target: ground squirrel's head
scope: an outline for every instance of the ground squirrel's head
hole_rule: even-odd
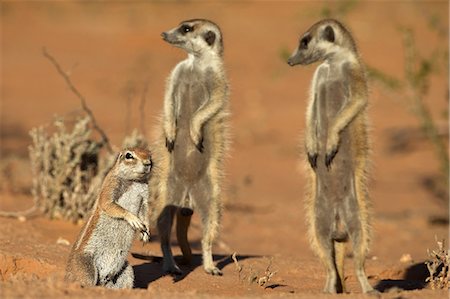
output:
[[[116,164],[118,168],[117,172],[120,177],[129,180],[135,180],[140,181],[147,180],[149,177],[152,169],[153,163],[151,158],[151,154],[149,150],[140,148],[129,148],[131,149],[126,149],[120,152],[117,158]]]
[[[337,53],[347,53],[356,54],[356,47],[353,39],[349,31],[339,21],[332,19],[325,19],[316,23],[307,30],[300,38],[299,45],[287,62],[291,66],[299,64],[305,65],[324,60],[331,57]]]
[[[161,34],[162,38],[167,42],[177,47],[184,49],[189,53],[198,56],[200,56],[206,52],[213,52],[220,56],[223,54],[223,47],[222,34],[220,28],[214,22],[203,19],[194,19],[181,22],[177,27],[165,32]]]

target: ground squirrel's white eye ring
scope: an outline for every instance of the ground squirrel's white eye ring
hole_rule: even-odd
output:
[[[133,155],[129,152],[127,152],[125,156],[125,158],[129,160],[134,159]]]

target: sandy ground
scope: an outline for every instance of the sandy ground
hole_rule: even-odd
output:
[[[150,244],[134,243],[129,259],[136,273],[136,289],[123,291],[111,291],[99,287],[83,289],[77,284],[65,284],[62,278],[70,245],[56,241],[61,238],[72,244],[81,226],[65,221],[33,217],[23,221],[0,217],[0,294],[2,298],[29,297],[155,297],[162,298],[259,297],[332,298],[336,296],[321,294],[325,272],[307,243],[302,197],[305,180],[299,167],[306,98],[314,66],[289,68],[283,57],[295,48],[299,35],[318,19],[325,7],[339,13],[345,5],[308,2],[237,2],[124,3],[1,2],[1,159],[8,167],[3,167],[0,205],[2,210],[11,211],[24,210],[32,205],[30,165],[27,161],[27,148],[31,141],[27,132],[33,127],[50,123],[55,115],[69,115],[80,111],[79,102],[42,54],[43,46],[56,57],[87,100],[100,125],[116,146],[134,128],[142,129],[148,138],[162,106],[165,78],[184,53],[165,44],[159,36],[161,32],[175,26],[183,19],[202,17],[212,19],[220,25],[224,34],[225,60],[232,91],[231,98],[233,145],[227,164],[226,201],[220,238],[214,248],[215,259],[224,273],[223,277],[208,276],[201,268],[199,220],[195,215],[189,236],[195,253],[193,265],[181,267],[185,274],[177,279],[162,274],[161,253],[156,236]],[[432,146],[419,132],[419,123],[406,99],[388,91],[375,82],[371,82],[370,111],[373,145],[373,167],[370,188],[374,211],[374,237],[366,268],[371,284],[383,292],[381,298],[445,298],[447,291],[432,291],[425,285],[427,250],[436,247],[435,237],[448,239],[448,224],[433,220],[449,217],[447,207],[424,187],[424,181],[439,174],[439,165]],[[373,2],[360,2],[341,17],[354,33],[365,63],[403,80],[404,59],[399,28],[411,26],[414,30],[420,53],[429,57],[435,48],[443,45],[448,54],[448,2]],[[446,115],[448,92],[448,74],[445,66],[432,78],[426,100],[439,127],[448,135]],[[352,268],[350,251],[346,260],[346,281],[350,294],[339,296],[343,298],[363,298]],[[269,264],[274,276],[265,288],[248,281],[251,275],[263,276]],[[433,15],[440,20],[447,40],[441,41],[428,24]],[[148,91],[143,120],[138,109],[141,95],[147,84]],[[235,251],[243,268],[241,279],[229,255]],[[394,132],[407,132],[404,146],[394,151],[400,137],[392,138]],[[181,252],[174,246],[177,257]]]

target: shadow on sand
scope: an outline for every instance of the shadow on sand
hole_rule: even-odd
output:
[[[387,279],[379,281],[375,288],[377,290],[381,292],[385,292],[391,289],[410,290],[419,290],[425,288],[427,284],[425,281],[429,274],[428,270],[424,262],[420,263],[417,263],[409,267],[406,271],[403,279]]]
[[[134,258],[150,261],[133,267],[135,278],[135,283],[134,288],[142,288],[146,289],[148,285],[162,277],[170,274],[163,273],[162,266],[163,257],[157,256],[148,256],[135,253],[131,253]],[[201,254],[193,254],[191,264],[187,265],[182,265],[182,255],[175,256],[175,259],[180,268],[183,272],[181,275],[173,276],[173,281],[177,282],[182,280],[198,267],[202,265],[202,258]],[[213,255],[214,261],[217,261],[217,267],[221,270],[225,267],[233,262],[231,255]],[[254,255],[238,255],[237,258],[239,261],[251,258],[256,258],[261,257]]]

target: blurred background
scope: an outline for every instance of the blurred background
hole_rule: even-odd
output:
[[[161,41],[160,33],[176,26],[184,19],[206,18],[218,23],[223,32],[225,49],[224,58],[231,88],[232,149],[226,165],[226,199],[222,239],[229,247],[256,254],[296,255],[299,249],[307,257],[313,256],[307,245],[303,213],[302,135],[304,130],[306,102],[311,79],[316,65],[289,67],[285,61],[297,46],[299,38],[313,23],[324,17],[338,18],[351,30],[368,71],[370,90],[369,116],[372,128],[373,162],[370,190],[374,208],[374,236],[373,255],[395,262],[405,253],[411,254],[417,261],[426,257],[426,248],[434,246],[435,236],[448,237],[448,110],[449,88],[448,62],[449,26],[447,1],[342,1],[325,2],[305,1],[136,1],[85,2],[69,1],[2,1],[1,6],[1,78],[0,142],[2,209],[17,210],[28,207],[32,202],[28,147],[33,143],[28,133],[32,128],[44,125],[51,131],[55,116],[71,119],[84,114],[79,99],[67,86],[63,78],[43,53],[44,48],[55,59],[85,99],[97,122],[109,138],[114,150],[119,150],[124,139],[135,130],[150,140],[162,108],[165,81],[171,70],[187,54]]]

